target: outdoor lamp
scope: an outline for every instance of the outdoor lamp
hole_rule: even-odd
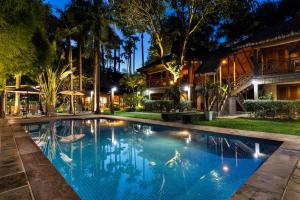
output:
[[[190,101],[190,88],[187,84],[184,88],[184,92],[185,90],[188,94],[188,101]]]
[[[117,87],[112,87],[114,88],[111,88],[112,93],[113,92],[117,91]]]

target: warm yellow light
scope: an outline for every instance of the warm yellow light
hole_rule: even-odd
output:
[[[173,85],[174,83],[174,81],[170,81],[170,85]]]
[[[226,165],[223,166],[223,171],[226,172],[228,172],[229,171],[229,167]]]
[[[227,64],[227,60],[225,59],[223,59],[222,62],[222,64]]]
[[[124,124],[124,121],[120,121],[122,120],[118,121],[114,121],[108,122],[110,121],[105,121],[104,120],[103,125],[114,126],[119,126]]]

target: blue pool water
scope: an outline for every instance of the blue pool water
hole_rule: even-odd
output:
[[[255,171],[280,145],[276,142],[200,132],[196,132],[161,126],[121,121],[113,121],[102,119],[92,120],[66,120],[44,123],[26,125],[25,127],[33,139],[56,168],[83,200],[126,200],[192,200],[196,199],[215,200],[229,199],[232,194],[247,181],[247,180]]]

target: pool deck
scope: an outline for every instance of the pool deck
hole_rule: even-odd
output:
[[[211,132],[273,140],[284,142],[232,197],[235,200],[253,199],[265,200],[274,199],[296,200],[300,199],[300,137],[296,136],[249,131],[213,127],[196,125],[188,125],[176,122],[167,122],[152,120],[103,115],[82,115],[80,116],[63,116],[48,118],[16,119],[0,119],[0,200],[9,199],[39,199],[43,200],[46,199],[80,199],[77,195],[46,157],[27,134],[21,124],[63,119],[77,119],[106,118],[123,120],[161,125],[194,130]]]

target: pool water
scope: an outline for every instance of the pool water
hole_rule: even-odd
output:
[[[197,199],[214,200],[229,199],[234,192],[238,190],[264,161],[281,145],[277,142],[202,132],[195,132],[169,127],[122,121],[114,121],[103,119],[91,119],[89,120],[67,120],[25,125],[26,129],[36,143],[56,168],[82,199],[87,200],[126,200],[192,200]]]

